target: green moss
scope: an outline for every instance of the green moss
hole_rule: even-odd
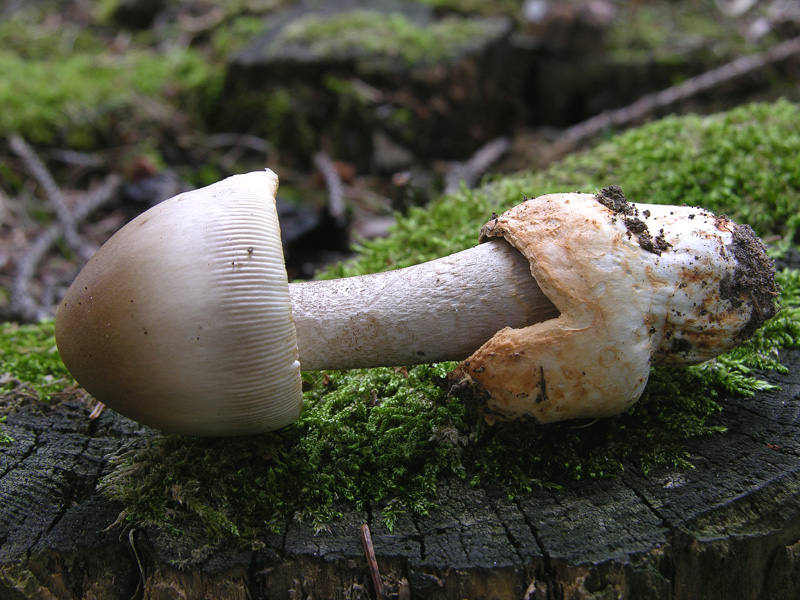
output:
[[[0,428],[0,446],[11,445],[15,440],[4,431]],[[5,423],[7,419],[7,415],[3,415],[0,419],[0,425]]]
[[[242,48],[254,37],[263,32],[264,28],[264,18],[259,16],[241,15],[232,20],[223,27],[218,28],[212,33],[211,42],[216,53],[222,56],[230,56],[234,53]]]
[[[62,363],[56,347],[54,321],[49,321],[36,325],[19,325],[12,323],[0,323],[0,354],[2,361],[0,368],[0,412],[2,412],[3,400],[21,387],[25,387],[43,401],[49,401],[52,395],[75,383]]]
[[[452,368],[452,364],[306,375],[308,387],[302,419],[279,432],[241,440],[191,440],[174,436],[155,437],[144,450],[134,450],[119,459],[116,470],[106,482],[107,492],[126,503],[129,519],[175,525],[188,512],[201,518],[212,536],[237,534],[246,540],[266,525],[279,531],[292,516],[323,526],[343,508],[385,504],[388,523],[402,510],[425,512],[434,505],[439,481],[457,477],[477,486],[502,488],[512,497],[542,486],[557,486],[563,481],[612,477],[631,465],[645,472],[657,464],[691,467],[684,443],[691,437],[722,432],[713,419],[725,394],[749,395],[772,389],[755,373],[785,368],[777,360],[779,348],[800,346],[800,271],[780,272],[783,308],[750,342],[716,360],[687,369],[655,368],[641,400],[625,414],[576,428],[574,423],[533,428],[523,422],[490,428],[458,402],[446,399],[435,382]],[[632,200],[700,204],[754,224],[765,237],[776,232],[790,240],[796,235],[797,217],[792,209],[800,200],[800,180],[794,158],[800,150],[798,108],[787,103],[747,106],[717,117],[668,119],[615,137],[542,173],[527,173],[495,180],[478,191],[462,191],[402,217],[390,238],[366,243],[356,262],[334,268],[327,276],[356,274],[399,267],[453,252],[474,244],[478,228],[492,214],[518,202],[523,192],[531,196],[550,191],[595,190],[609,183],[623,183]]]
[[[186,518],[200,519],[213,539],[228,535],[248,540],[265,528],[280,531],[292,517],[308,520],[322,527],[344,509],[381,505],[390,524],[399,511],[425,512],[435,506],[438,483],[455,477],[480,487],[499,487],[514,497],[540,486],[557,486],[566,481],[613,477],[627,467],[646,471],[659,464],[691,467],[684,445],[690,437],[721,432],[714,419],[726,394],[748,395],[771,388],[758,377],[761,370],[781,370],[780,349],[800,346],[800,271],[779,272],[783,308],[751,341],[716,360],[686,369],[654,368],[642,399],[626,414],[577,427],[573,423],[534,428],[520,423],[489,427],[457,401],[448,400],[436,383],[453,365],[306,374],[305,408],[300,420],[280,431],[242,439],[195,439],[155,434],[119,458],[104,485],[105,492],[123,502],[131,522],[155,522],[166,528],[179,528]],[[783,102],[773,105],[753,105],[709,118],[691,117],[668,119],[602,142],[591,151],[574,155],[549,170],[496,179],[477,191],[465,191],[437,200],[428,210],[416,209],[400,219],[391,238],[366,243],[358,261],[335,268],[327,276],[384,270],[447,254],[475,244],[477,228],[492,215],[518,202],[523,193],[532,196],[551,191],[594,190],[611,183],[622,184],[631,200],[699,204],[752,223],[762,236],[777,235],[797,242],[797,216],[792,208],[800,203],[800,179],[795,158],[800,152],[798,107]],[[44,324],[32,342],[18,332],[28,330],[7,325],[0,342],[12,355],[23,354],[19,348],[36,348],[32,354],[54,360],[51,324]],[[50,362],[32,363],[26,381],[50,374],[66,385],[65,373]]]
[[[645,472],[659,463],[692,468],[683,442],[692,437],[725,431],[708,420],[721,409],[718,400],[726,393],[748,395],[773,388],[753,375],[755,369],[784,369],[775,358],[778,348],[800,346],[800,271],[783,271],[779,278],[785,289],[782,312],[745,345],[718,360],[685,369],[655,368],[641,400],[623,415],[576,427],[575,422],[536,428],[525,422],[489,427],[457,401],[448,400],[436,383],[452,368],[453,364],[425,365],[407,369],[384,368],[359,371],[306,374],[305,408],[300,420],[278,432],[242,439],[192,439],[164,435],[148,440],[146,448],[135,449],[117,458],[114,472],[103,482],[105,491],[125,504],[129,520],[154,523],[177,528],[188,512],[203,520],[211,540],[231,535],[247,540],[267,528],[280,533],[291,517],[309,521],[322,528],[344,507],[360,509],[381,504],[389,527],[401,510],[424,513],[434,508],[439,482],[456,477],[478,487],[503,489],[512,498],[538,487],[557,487],[564,481],[613,477],[630,464]]]
[[[13,444],[14,440],[4,429],[8,411],[23,398],[34,398],[48,403],[55,394],[76,383],[63,364],[56,348],[54,321],[49,321],[34,325],[21,326],[14,323],[0,323],[0,448]]]
[[[298,421],[278,432],[250,438],[229,440],[188,439],[177,436],[157,437],[146,450],[135,450],[119,458],[114,473],[104,482],[108,492],[123,500],[132,519],[166,522],[183,507],[192,512],[213,515],[204,520],[211,534],[236,531],[249,536],[266,525],[279,531],[292,516],[310,520],[321,526],[338,514],[339,503],[359,507],[384,499],[423,511],[433,504],[437,480],[457,467],[458,454],[450,444],[434,444],[430,438],[436,431],[463,425],[464,411],[460,405],[442,403],[442,392],[430,380],[447,373],[444,365],[416,367],[407,371],[385,368],[360,371],[307,375],[304,412]],[[130,494],[134,480],[143,493]]]
[[[431,64],[447,60],[485,36],[487,32],[478,22],[470,19],[454,17],[446,18],[426,26],[420,26],[399,13],[386,14],[368,10],[357,10],[333,16],[310,15],[289,24],[273,43],[273,47],[276,51],[288,44],[301,43],[313,54],[319,56],[351,57],[360,58],[365,62],[398,61],[404,65]]]
[[[110,54],[106,42],[92,35],[90,28],[50,27],[38,20],[41,15],[26,13],[4,21],[0,26],[0,103],[0,136],[15,132],[36,143],[52,143],[62,137],[72,143],[73,147],[88,148],[93,145],[105,119],[153,119],[139,110],[142,95],[160,99],[167,90],[182,102],[183,110],[200,110],[203,103],[220,88],[222,76],[196,50],[189,48],[162,52],[135,46],[120,55]]]
[[[501,14],[513,17],[518,17],[523,1],[521,0],[417,0],[418,3],[428,5],[441,10],[447,10],[465,14],[475,14],[496,15]]]
[[[407,266],[471,247],[477,242],[477,233],[493,212],[499,213],[519,203],[524,195],[534,197],[547,193],[581,191],[592,193],[612,183],[620,184],[630,200],[635,202],[701,206],[752,226],[760,236],[776,241],[775,236],[799,244],[800,167],[800,106],[783,101],[772,104],[754,104],[709,117],[690,116],[670,117],[601,142],[590,150],[572,155],[547,170],[491,179],[483,187],[440,198],[425,208],[412,208],[398,223],[390,237],[363,243],[356,261],[335,266],[324,277],[349,276]]]
[[[706,57],[717,60],[733,58],[736,54],[754,52],[753,44],[738,34],[735,20],[724,18],[714,0],[697,0],[693,2],[672,2],[622,3],[617,6],[617,13],[608,30],[607,43],[612,58],[628,62],[657,61],[661,62],[684,61],[689,57],[696,60]],[[765,46],[776,41],[771,35],[760,42]],[[756,8],[750,15],[758,14],[762,9]]]

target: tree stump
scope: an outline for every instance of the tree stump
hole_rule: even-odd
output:
[[[6,430],[16,441],[0,453],[0,598],[226,599],[375,598],[360,535],[360,525],[369,523],[387,598],[518,598],[777,599],[800,596],[800,350],[783,357],[791,372],[767,377],[783,389],[750,399],[728,398],[717,421],[729,431],[689,442],[694,470],[656,469],[645,476],[631,468],[615,480],[576,482],[562,489],[537,490],[511,502],[503,493],[471,488],[460,481],[443,482],[437,510],[423,517],[402,515],[391,532],[384,527],[379,506],[364,512],[347,511],[323,533],[292,520],[281,535],[266,535],[253,548],[227,544],[205,547],[205,533],[188,527],[179,535],[152,528],[128,530],[114,524],[123,508],[96,491],[97,482],[108,469],[107,457],[141,434],[141,427],[107,410],[98,422],[89,420],[87,407],[75,401],[49,406],[30,399],[8,416]]]
[[[228,60],[223,98],[214,119],[217,128],[263,135],[302,165],[324,138],[333,155],[356,164],[390,171],[408,167],[415,160],[464,159],[493,139],[508,134],[521,116],[521,102],[516,91],[530,60],[527,52],[514,49],[509,41],[514,28],[511,18],[455,14],[444,20],[452,30],[460,28],[459,35],[446,34],[434,10],[428,4],[401,0],[340,0],[326,3],[313,0],[294,3],[265,20],[264,29]],[[347,22],[350,35],[333,27],[337,23]],[[424,39],[435,34],[436,42],[426,46]],[[414,121],[413,135],[409,135],[409,122]]]

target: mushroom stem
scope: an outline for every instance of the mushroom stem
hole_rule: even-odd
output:
[[[296,329],[300,364],[304,370],[359,368],[387,365],[402,365],[465,359],[503,327],[519,328],[557,317],[558,311],[542,292],[531,273],[529,261],[505,240],[495,239],[470,249],[439,259],[399,270],[350,278],[289,284],[291,304]]]

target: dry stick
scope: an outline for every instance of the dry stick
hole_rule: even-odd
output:
[[[128,534],[128,540],[136,561],[139,571],[139,582],[137,583],[137,587],[132,598],[137,598],[140,589],[143,589],[146,584],[145,578],[145,574],[141,560],[135,544],[135,529],[131,529]]]
[[[85,168],[99,168],[105,164],[105,159],[96,154],[80,152],[68,149],[61,149],[55,148],[47,151],[47,154],[52,158],[62,163]]]
[[[270,142],[262,138],[253,135],[245,134],[223,133],[210,136],[206,140],[208,145],[212,148],[218,148],[224,146],[229,146],[230,148],[220,160],[221,165],[230,168],[235,164],[247,149],[268,155],[271,149]]]
[[[640,120],[657,109],[667,107],[679,101],[689,98],[723,83],[755,71],[769,65],[786,59],[795,54],[800,53],[800,36],[776,45],[764,52],[740,58],[687,80],[683,83],[655,93],[646,95],[627,107],[602,113],[565,130],[561,139],[570,143],[577,143],[596,135],[606,128],[625,125]]]
[[[40,306],[34,299],[29,290],[29,285],[36,273],[39,263],[59,236],[60,227],[53,225],[37,236],[27,247],[23,255],[17,260],[15,273],[12,284],[9,307],[12,314],[17,315],[24,321],[34,320],[39,316]]]
[[[205,14],[197,16],[193,16],[186,14],[179,15],[178,20],[178,24],[180,29],[183,34],[196,34],[203,33],[213,28],[222,22],[226,17],[226,13],[224,9],[216,7]]]
[[[51,247],[63,232],[61,224],[50,226],[35,238],[17,261],[15,274],[11,289],[10,308],[13,314],[19,315],[23,320],[32,320],[38,317],[41,310],[40,306],[33,298],[29,290],[30,283],[36,273],[39,264]],[[120,177],[113,174],[108,176],[100,186],[86,195],[69,216],[76,224],[81,222],[93,212],[109,201],[116,191],[120,184]]]
[[[758,2],[758,0],[716,0],[716,6],[723,14],[725,16],[729,18],[735,18],[743,15],[755,6]]]
[[[316,152],[313,157],[313,162],[324,178],[329,194],[329,214],[339,226],[345,226],[345,213],[346,209],[345,205],[343,184],[333,161],[328,155],[322,152]]]
[[[30,146],[19,135],[11,135],[9,140],[12,150],[20,157],[31,174],[43,188],[47,196],[54,208],[60,225],[64,240],[74,252],[84,259],[88,259],[93,252],[88,251],[78,233],[75,219],[66,204],[62,192],[53,179],[50,173]]]
[[[452,163],[451,167],[446,176],[444,193],[449,194],[458,191],[462,182],[469,188],[474,187],[480,179],[499,158],[507,152],[510,146],[510,139],[502,137],[490,141],[473,154],[467,161]]]
[[[100,417],[100,416],[104,411],[105,407],[104,403],[98,401],[97,403],[91,412],[88,418],[90,420],[95,420]]]
[[[362,541],[368,566],[375,590],[376,598],[380,600],[384,599],[384,594],[382,580],[377,563],[376,557],[369,527],[367,524],[361,524],[361,535]]]
[[[207,141],[208,145],[213,148],[217,148],[223,146],[229,146],[233,147],[240,146],[245,147],[264,154],[268,154],[272,147],[271,143],[263,138],[254,135],[234,133],[222,133],[208,136]]]

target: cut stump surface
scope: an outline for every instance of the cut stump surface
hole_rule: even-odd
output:
[[[442,483],[438,509],[423,517],[402,515],[391,532],[384,527],[379,506],[364,512],[350,511],[320,534],[307,525],[291,521],[283,535],[266,535],[256,551],[229,545],[203,549],[205,532],[186,529],[180,537],[152,528],[128,530],[112,526],[123,508],[96,491],[96,484],[108,468],[107,457],[141,434],[139,426],[109,411],[93,422],[84,403],[66,402],[54,407],[28,402],[7,417],[6,430],[16,441],[0,452],[0,598],[288,598],[374,598],[360,533],[361,524],[369,523],[377,560],[388,596],[402,598],[531,598],[765,599],[800,598],[800,351],[791,351],[783,359],[791,372],[767,377],[782,388],[750,399],[728,398],[717,421],[729,431],[689,442],[694,470],[655,469],[646,476],[629,469],[616,480],[577,482],[560,490],[537,490],[517,500],[454,482]]]

